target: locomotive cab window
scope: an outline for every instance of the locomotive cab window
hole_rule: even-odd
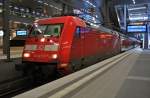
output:
[[[62,29],[61,25],[48,25],[46,32],[45,31],[44,35],[47,35],[58,36],[56,37],[60,36],[61,32],[61,27]]]
[[[36,25],[38,24],[34,25],[33,26],[30,32],[30,35],[36,35],[34,36],[38,35],[51,36],[59,37],[61,34],[61,33],[63,26],[62,24],[54,24],[40,25]]]
[[[46,29],[46,25],[43,25],[39,26],[36,24],[35,26],[34,24],[30,32],[30,35],[38,35],[43,33]]]

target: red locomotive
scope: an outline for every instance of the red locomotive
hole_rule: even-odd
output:
[[[57,17],[44,19],[40,19],[34,22],[34,23],[31,29],[28,37],[26,41],[23,53],[22,62],[24,64],[22,68],[23,68],[24,72],[31,71],[40,70],[40,71],[44,70],[43,73],[45,72],[44,68],[45,69],[49,72],[49,68],[53,66],[58,72],[65,74],[75,71],[84,67],[95,63],[103,59],[117,54],[121,52],[121,47],[127,44],[129,42],[123,41],[121,42],[121,36],[118,32],[105,28],[106,27],[93,28],[87,25],[85,21],[77,17],[71,16],[63,16],[61,17]]]

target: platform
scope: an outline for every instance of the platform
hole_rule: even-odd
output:
[[[150,98],[150,57],[150,52],[149,50],[145,50],[142,52],[137,51],[135,52],[127,58],[118,63],[111,69],[107,72],[102,75],[97,77],[89,83],[85,85],[84,84],[84,88],[78,88],[78,92],[77,92],[73,94],[67,95],[68,96],[63,98]]]
[[[37,88],[14,97],[15,98],[150,98],[150,50],[143,50],[138,48],[127,53],[129,54],[125,56],[120,60],[115,63],[113,59],[112,62],[108,63],[108,60],[110,61],[112,58],[104,61],[93,66],[100,66],[103,62],[107,62],[104,66],[108,66],[111,65],[111,67],[107,67],[107,71],[106,68],[102,67],[98,70],[100,72],[96,74],[97,71],[91,73],[75,81],[69,83],[67,82],[72,80],[71,79],[76,77],[78,74],[82,75],[80,72],[84,73],[84,71],[82,70],[74,74],[57,80],[53,82],[49,83]],[[88,71],[92,69],[92,66],[90,67],[85,69],[84,70]],[[117,58],[119,59],[122,57],[121,56]],[[95,77],[93,78],[89,78],[93,76]],[[61,86],[59,85],[64,84]]]

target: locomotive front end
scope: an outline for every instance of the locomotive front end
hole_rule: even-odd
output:
[[[35,23],[31,29],[30,32],[29,36],[26,40],[26,41],[22,57],[23,57],[22,60],[24,62],[33,62],[50,63],[57,63],[59,55],[59,42],[62,29],[63,25],[64,24],[41,24],[43,25]]]

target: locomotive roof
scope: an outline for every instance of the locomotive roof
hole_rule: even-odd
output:
[[[102,31],[111,33],[112,31],[112,30],[102,26],[99,26],[99,30]]]
[[[83,20],[77,17],[73,16],[60,16],[62,17],[57,17],[45,18],[36,20],[35,23],[47,24],[52,23],[64,23],[69,19],[71,19],[77,26],[86,27],[89,25],[86,25],[86,21]],[[97,29],[104,32],[113,33],[117,33],[121,35],[121,36],[128,37],[128,36],[114,30],[107,28],[103,26],[99,25],[98,29],[97,27],[96,29]],[[135,37],[134,40],[137,40]],[[89,27],[94,28],[92,26]]]
[[[69,19],[70,19],[75,22],[75,24],[79,26],[86,27],[86,23],[81,19],[77,17],[73,16],[60,16],[62,17],[57,17],[45,18],[36,20],[35,23],[47,24],[52,23],[52,24],[55,23],[64,23]]]

